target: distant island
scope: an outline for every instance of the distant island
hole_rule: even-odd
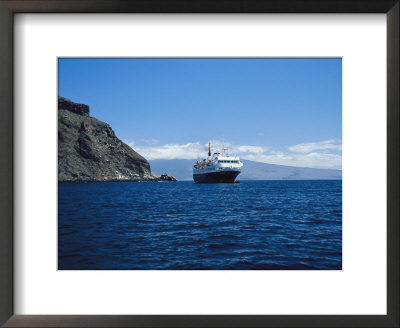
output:
[[[338,180],[342,179],[342,171],[334,169],[324,169],[278,165],[240,159],[243,164],[242,171],[238,177],[238,180]],[[156,174],[164,170],[167,171],[179,180],[192,180],[192,167],[194,160],[186,159],[172,159],[170,160],[158,159],[156,160],[149,160],[152,169]]]
[[[158,177],[151,172],[149,162],[117,137],[110,125],[90,116],[89,106],[73,102],[66,98],[58,97],[58,182],[65,182],[126,181],[175,181],[167,176]]]

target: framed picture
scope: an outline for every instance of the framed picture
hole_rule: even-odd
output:
[[[342,270],[341,122],[342,58],[134,58],[58,58],[58,65],[58,182],[58,270]],[[96,106],[84,106],[62,96],[74,99],[91,96]],[[113,121],[112,125],[99,122],[98,117]],[[113,100],[113,112],[107,107],[109,99]],[[204,134],[213,136],[207,144]],[[152,101],[149,97],[150,93],[158,96]],[[321,140],[316,142],[299,143],[306,140]],[[288,92],[292,95],[284,100]]]
[[[1,187],[1,293],[0,322],[6,326],[264,326],[268,327],[333,326],[398,326],[399,110],[399,5],[398,1],[302,2],[291,0],[280,2],[185,3],[93,1],[85,3],[62,1],[1,1],[1,55],[2,70]]]

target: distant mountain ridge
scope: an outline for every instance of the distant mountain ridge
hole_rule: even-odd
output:
[[[239,180],[338,180],[342,179],[342,171],[334,169],[325,169],[298,167],[270,164],[242,159],[243,165],[242,172],[238,177]],[[179,180],[192,180],[192,166],[195,160],[179,159],[175,159],[173,160],[149,160],[152,171],[157,175],[165,173],[172,175]]]

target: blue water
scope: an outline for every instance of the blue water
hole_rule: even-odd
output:
[[[231,270],[340,270],[342,266],[342,181],[242,181],[238,184],[196,184],[185,180],[184,182],[66,183],[59,184],[58,255],[58,269],[82,269],[89,270],[110,269],[114,270],[181,269],[185,270],[206,269]]]

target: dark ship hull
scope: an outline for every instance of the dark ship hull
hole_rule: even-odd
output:
[[[219,172],[201,173],[193,174],[193,178],[195,183],[234,183],[237,176],[239,175],[240,171],[222,171],[224,172]]]

